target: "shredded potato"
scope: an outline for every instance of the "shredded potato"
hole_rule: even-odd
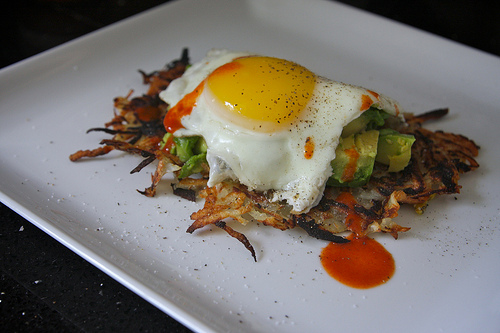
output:
[[[292,215],[290,206],[282,202],[271,202],[266,194],[248,190],[245,186],[236,182],[225,181],[214,187],[207,187],[208,170],[204,170],[199,178],[184,178],[173,184],[175,194],[192,201],[204,199],[204,207],[190,216],[193,222],[186,231],[191,233],[208,225],[215,225],[240,241],[251,253],[256,261],[255,251],[245,235],[226,224],[233,219],[243,225],[255,222],[281,230],[291,229],[297,227],[304,229],[310,236],[335,242],[349,241],[337,234],[348,231],[363,236],[377,232],[389,233],[396,239],[399,233],[409,231],[408,227],[403,227],[394,222],[401,204],[412,204],[417,213],[422,213],[430,200],[437,195],[459,193],[460,189],[458,182],[461,174],[474,170],[480,166],[475,159],[480,148],[471,140],[463,136],[439,131],[434,132],[421,127],[424,122],[444,117],[449,110],[441,109],[417,116],[405,114],[406,123],[396,129],[402,133],[414,135],[416,140],[412,148],[411,162],[404,170],[396,173],[389,173],[386,166],[376,164],[370,180],[365,186],[357,188],[327,187],[320,203],[305,214]],[[167,87],[172,80],[182,75],[189,63],[187,51],[183,51],[182,58],[167,65],[165,69],[148,74],[141,71],[144,83],[150,86],[145,96],[131,98],[132,91],[125,97],[118,97],[114,99],[115,115],[103,128],[93,128],[88,131],[100,131],[114,136],[110,139],[100,141],[103,146],[92,150],[80,150],[70,156],[71,161],[105,155],[115,150],[141,156],[143,160],[131,172],[138,172],[148,164],[156,162],[157,166],[150,186],[138,192],[151,197],[156,194],[156,187],[167,172],[178,173],[182,163],[177,157],[159,147],[165,132],[162,121],[169,107],[159,99],[158,94]],[[344,199],[347,192],[353,201],[347,205]],[[353,216],[358,220],[352,223]]]

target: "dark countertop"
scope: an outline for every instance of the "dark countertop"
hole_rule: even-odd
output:
[[[7,332],[42,331],[72,332],[85,331],[150,332],[189,332],[189,330],[127,289],[47,235],[4,205],[0,203],[0,319],[2,330]],[[142,1],[120,0],[105,1],[89,0],[19,0],[10,4],[15,7],[2,20],[0,33],[1,41],[0,67],[3,67],[164,2],[160,0],[146,0]],[[500,8],[498,3],[486,5],[481,2],[459,0],[451,1],[344,0],[348,4],[419,28],[493,54],[500,55],[500,28],[496,16]]]

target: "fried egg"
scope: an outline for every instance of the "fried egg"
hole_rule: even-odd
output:
[[[253,190],[266,192],[272,201],[285,201],[291,206],[294,213],[306,212],[318,203],[322,196],[327,180],[332,174],[331,161],[335,159],[335,151],[344,126],[373,106],[394,115],[399,115],[401,108],[395,101],[385,96],[363,88],[334,81],[315,74],[303,66],[288,60],[242,52],[233,52],[226,50],[212,50],[199,62],[194,64],[186,70],[183,76],[171,82],[167,89],[160,93],[160,98],[171,106],[164,120],[166,130],[176,136],[202,136],[208,145],[207,158],[210,169],[208,186],[212,187],[225,180],[235,180]]]

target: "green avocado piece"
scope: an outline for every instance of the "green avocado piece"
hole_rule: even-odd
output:
[[[415,138],[411,135],[403,134],[391,129],[384,129],[380,131],[377,154],[375,160],[378,162],[389,166],[388,171],[391,172],[397,172],[403,170],[408,164],[411,158],[411,147],[415,140]]]
[[[346,138],[351,136],[364,130],[366,127],[369,121],[369,119],[362,114],[361,116],[353,120],[344,127],[342,133],[341,138]]]
[[[192,156],[207,152],[207,146],[205,140],[200,136],[193,136],[191,137],[174,137],[173,140],[175,144],[175,153],[179,158],[183,162],[187,162]]]
[[[204,153],[199,153],[201,154],[191,156],[183,165],[178,175],[178,178],[181,179],[185,178],[193,174],[203,171],[203,164],[207,164],[206,156],[206,152]]]
[[[207,153],[208,146],[204,138],[200,136],[193,150],[195,154]]]
[[[371,130],[362,133],[354,134],[344,138],[341,138],[339,144],[336,149],[336,157],[331,163],[333,173],[327,182],[327,185],[341,187],[356,187],[361,186],[367,183],[372,173],[376,154],[377,156],[377,147],[379,135],[379,131],[375,130]]]
[[[194,136],[192,137],[174,137],[173,141],[174,141],[176,149],[175,152],[176,154],[182,162],[185,162],[194,155],[193,150],[199,138],[200,137]]]
[[[175,146],[170,150],[173,154],[177,155],[183,164],[177,178],[181,179],[200,172],[204,169],[203,165],[207,163],[206,159],[207,149],[206,141],[200,136],[193,136],[191,137],[174,137],[173,139]]]
[[[360,116],[349,123],[343,128],[342,135],[343,138],[347,137],[354,134],[359,133],[365,130],[371,130],[376,129],[384,125],[385,121],[390,115],[384,111],[371,107],[370,109],[362,113]]]

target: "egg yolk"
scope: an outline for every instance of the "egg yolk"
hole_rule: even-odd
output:
[[[206,80],[206,84],[217,101],[224,106],[225,112],[259,123],[270,123],[272,127],[266,126],[262,127],[263,132],[270,128],[275,129],[289,125],[298,118],[312,96],[316,81],[315,74],[304,67],[293,62],[277,58],[254,56],[238,58],[231,62],[221,66],[212,72]]]

